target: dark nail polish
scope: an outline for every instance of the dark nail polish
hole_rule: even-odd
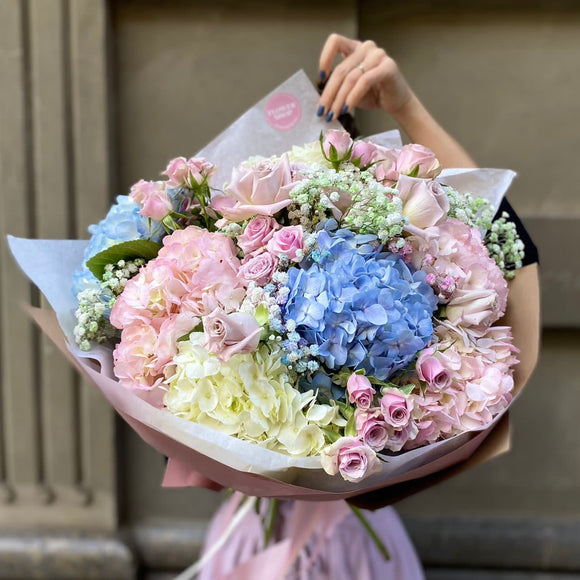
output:
[[[324,105],[320,105],[318,108],[317,113],[316,113],[318,117],[321,117],[323,114],[325,109]]]
[[[331,111],[330,111],[325,118],[326,122],[330,122],[332,120],[333,116],[333,112]]]
[[[344,104],[340,112],[340,115],[343,115],[347,113],[348,109],[348,105],[346,104]]]
[[[326,77],[326,74],[324,70],[320,70],[319,73],[319,75],[320,81],[324,81]]]

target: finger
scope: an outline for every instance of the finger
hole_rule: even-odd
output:
[[[377,81],[381,78],[383,69],[378,69],[382,62],[386,57],[384,50],[375,47],[368,51],[363,62],[351,69],[344,79],[330,107],[333,112],[333,116],[343,114],[356,107],[363,98],[371,89]]]
[[[319,100],[319,108],[317,112],[319,116],[325,115],[326,120],[330,121],[335,115],[340,113],[340,107],[335,111],[331,111],[331,108],[335,102],[338,93],[346,78],[354,68],[365,60],[366,55],[376,47],[376,46],[371,40],[363,43],[359,43],[355,50],[340,63],[333,71],[325,87]]]
[[[335,33],[332,33],[327,39],[321,52],[319,60],[319,69],[321,78],[321,82],[329,78],[335,58],[339,53],[346,57],[356,50],[357,46],[362,43],[360,41],[354,40]]]

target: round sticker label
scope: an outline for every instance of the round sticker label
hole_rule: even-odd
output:
[[[280,131],[286,131],[295,127],[301,119],[301,107],[297,98],[293,95],[289,93],[277,93],[268,99],[265,106],[265,114],[268,124],[273,128]]]

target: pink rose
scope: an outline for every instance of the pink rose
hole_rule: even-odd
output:
[[[354,142],[351,154],[351,161],[356,162],[358,159],[358,165],[362,168],[368,167],[374,160],[374,157],[378,150],[378,146],[373,143],[361,140]]]
[[[396,188],[403,203],[403,214],[409,218],[410,224],[419,228],[426,228],[437,225],[446,219],[449,208],[449,203],[447,194],[443,187],[435,181],[410,177],[404,175],[400,175]]]
[[[373,396],[376,392],[369,380],[366,376],[354,373],[350,375],[350,376],[347,382],[347,391],[349,395],[349,402],[356,404],[357,407],[364,410],[369,409],[373,401]]]
[[[446,307],[446,316],[451,323],[463,326],[488,326],[498,319],[501,313],[497,312],[498,294],[493,288],[485,289],[476,289],[465,288],[456,290]]]
[[[169,186],[193,188],[200,185],[209,178],[215,169],[214,165],[203,158],[193,158],[187,159],[183,157],[179,157],[169,161],[166,170],[162,173],[168,177]]]
[[[380,410],[368,411],[358,409],[355,411],[356,421],[356,427],[357,433],[363,440],[365,444],[375,451],[380,451],[385,448],[389,435],[386,423],[382,415]]]
[[[252,315],[240,312],[228,314],[218,308],[203,318],[205,338],[204,347],[217,356],[224,363],[236,354],[255,352],[258,346],[262,329]]]
[[[403,147],[397,161],[397,171],[401,174],[422,178],[435,178],[441,171],[441,166],[434,153],[424,146],[417,144],[410,144]]]
[[[324,135],[322,147],[327,158],[332,162],[345,160],[349,154],[353,145],[353,141],[348,132],[341,130],[329,130]]]
[[[399,452],[402,448],[410,443],[417,437],[419,430],[415,422],[411,421],[402,429],[395,429],[391,428],[389,431],[389,435],[386,443],[385,448],[393,452]]]
[[[229,220],[239,222],[257,215],[273,216],[291,203],[289,193],[295,184],[292,176],[290,164],[286,154],[279,161],[263,160],[251,167],[240,166],[234,168],[231,181],[225,188],[225,195],[217,195],[212,200],[212,208]]]
[[[238,272],[238,278],[242,280],[247,284],[248,282],[252,281],[261,286],[269,282],[278,265],[278,258],[268,252],[267,252],[251,257],[243,263]]]
[[[275,231],[281,227],[275,219],[271,217],[261,216],[256,216],[249,221],[243,233],[237,239],[237,243],[246,255],[265,247],[268,242],[272,237]]]
[[[431,347],[422,351],[417,360],[416,365],[417,374],[421,380],[425,381],[430,385],[438,389],[444,389],[451,385],[453,375],[441,362],[435,355],[435,349]]]
[[[303,255],[303,231],[301,226],[288,226],[282,228],[274,233],[267,245],[267,250],[278,257],[285,256],[290,260],[296,262],[301,262]]]
[[[143,207],[138,213],[144,216],[152,219],[156,221],[162,221],[173,209],[172,203],[167,194],[165,182],[156,182],[141,180],[131,187],[129,198]]]
[[[411,408],[408,400],[402,392],[395,388],[387,388],[382,391],[382,397],[380,401],[380,405],[382,413],[387,424],[395,428],[400,429],[404,428],[408,423],[410,419],[410,414]]]
[[[395,149],[387,149],[380,146],[375,153],[372,159],[376,180],[386,186],[393,186],[395,182],[399,179],[399,173],[397,169],[397,161],[400,151]]]
[[[342,437],[331,445],[323,449],[321,453],[321,465],[327,474],[332,475],[339,473],[346,480],[352,482],[358,482],[375,472],[380,471],[381,467],[380,461],[373,450],[355,437]]]

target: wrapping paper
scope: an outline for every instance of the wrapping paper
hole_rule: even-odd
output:
[[[125,390],[119,387],[112,370],[112,349],[100,345],[87,352],[79,351],[72,339],[76,301],[70,289],[72,273],[80,267],[87,242],[76,240],[27,240],[9,236],[10,248],[23,271],[45,295],[57,316],[35,310],[34,317],[43,329],[67,355],[73,364],[95,384],[112,405],[146,442],[170,458],[164,486],[215,485],[234,488],[250,495],[322,501],[342,499],[385,487],[429,476],[468,459],[501,420],[500,415],[482,431],[466,433],[444,441],[388,458],[381,471],[356,484],[328,475],[321,469],[319,457],[293,458],[189,422],[153,405],[148,393]],[[318,138],[321,130],[334,127],[314,116],[318,95],[301,70],[242,116],[197,155],[207,157],[220,168],[211,185],[219,190],[231,173],[232,167],[252,154],[273,155]],[[508,170],[492,169],[447,169],[438,179],[460,190],[486,197],[496,209],[516,173]],[[392,131],[368,138],[385,146],[400,147],[401,141],[398,132]],[[494,443],[491,455],[505,450],[508,446],[506,437]]]

